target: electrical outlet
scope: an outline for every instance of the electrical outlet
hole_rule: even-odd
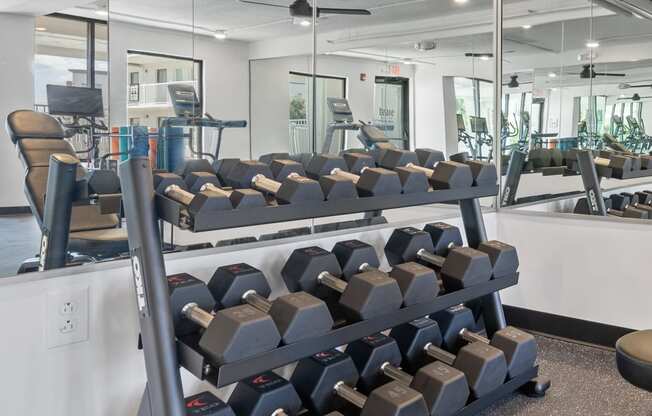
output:
[[[48,344],[48,348],[54,348],[88,340],[89,290],[87,286],[49,292],[47,296],[46,322],[48,322],[47,338]]]

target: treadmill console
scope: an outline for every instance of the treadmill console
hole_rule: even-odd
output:
[[[342,98],[338,98],[328,97],[327,102],[329,109],[333,116],[333,122],[338,123],[353,123],[353,115],[347,99]]]

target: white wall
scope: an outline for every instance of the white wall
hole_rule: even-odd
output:
[[[638,221],[617,221],[601,218],[596,219],[585,216],[572,216],[519,214],[510,210],[502,210],[497,216],[497,238],[517,246],[521,260],[519,285],[503,291],[502,299],[505,304],[565,316],[634,329],[648,329],[652,327],[652,304],[649,299],[652,287],[648,272],[649,258],[649,235],[652,226]]]
[[[193,38],[192,34],[137,25],[115,21],[110,26],[110,63],[111,123],[115,126],[128,124],[127,113],[127,98],[126,87],[128,79],[127,50],[152,52],[185,57],[192,57],[203,61],[204,77],[204,110],[217,118],[224,119],[248,120],[249,106],[249,88],[248,47],[246,43],[231,40],[219,41],[211,37],[197,35]],[[249,129],[230,129],[225,132],[221,150],[221,157],[237,157],[248,158],[249,148]]]
[[[251,61],[251,115],[253,158],[265,153],[288,151],[289,89],[288,85],[289,71],[309,73],[311,68],[311,56],[297,56],[286,58],[255,60]],[[355,120],[369,121],[374,119],[374,96],[375,76],[388,76],[387,65],[377,61],[328,55],[319,55],[317,65],[318,74],[347,78],[347,95]],[[413,79],[415,71],[411,65],[400,65],[400,76]],[[359,147],[359,143],[349,135],[348,146]],[[367,81],[360,81],[360,73],[367,73]],[[413,83],[409,88],[413,90]]]
[[[27,202],[23,190],[23,168],[19,160],[14,146],[7,134],[4,125],[7,115],[18,109],[33,109],[34,102],[32,68],[34,41],[34,17],[0,13],[0,90],[2,94],[0,98],[0,120],[2,120],[0,127],[0,177],[2,177],[2,191],[0,195],[0,207],[11,207],[26,206]]]

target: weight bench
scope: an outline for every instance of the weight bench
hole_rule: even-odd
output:
[[[652,392],[652,330],[644,330],[630,333],[620,338],[616,344],[616,357],[617,367],[622,377],[632,384],[642,389]]]
[[[59,122],[50,115],[29,110],[18,110],[8,115],[6,122],[6,129],[12,141],[16,146],[19,157],[25,168],[25,184],[24,188],[31,210],[42,232],[47,228],[44,223],[46,199],[51,160],[53,155],[64,155],[66,161],[76,161],[77,156],[71,144],[64,139],[64,131]],[[115,209],[107,214],[101,203],[84,202],[83,197],[78,200],[69,201],[63,200],[64,203],[72,203],[67,253],[78,253],[83,258],[89,258],[93,261],[116,257],[129,252],[126,229],[119,228],[120,218]],[[82,188],[85,184],[83,179],[87,171],[77,163],[76,180],[76,188]]]

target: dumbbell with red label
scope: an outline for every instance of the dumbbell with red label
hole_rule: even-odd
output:
[[[506,357],[508,377],[513,378],[532,368],[535,363],[537,355],[537,345],[534,336],[511,326],[496,331],[490,340],[470,330],[476,325],[473,312],[463,305],[458,305],[439,312],[430,317],[438,322],[442,335],[442,346],[449,351],[455,352],[468,343],[481,342],[491,345],[503,351]]]
[[[271,293],[271,288],[263,272],[256,268],[245,263],[238,263],[219,267],[214,273],[208,284],[208,288],[221,307],[228,308],[243,304],[248,304],[267,314],[273,319],[285,345],[327,333],[333,327],[333,321],[325,302],[305,292],[296,292],[280,296],[272,301],[267,299]]]
[[[274,322],[270,316],[249,305],[237,306],[220,310],[213,315],[212,311],[215,307],[215,302],[209,290],[204,282],[186,273],[172,275],[167,277],[175,333],[179,337],[197,332],[201,333],[198,344],[200,348],[211,361],[217,364],[223,364],[239,360],[274,349],[279,345],[281,338]]]
[[[474,342],[459,349],[455,355],[440,348],[442,337],[437,322],[427,318],[422,318],[396,327],[391,330],[389,336],[397,340],[403,359],[403,366],[410,371],[416,371],[431,360],[437,360],[464,373],[472,396],[478,398],[487,395],[502,385],[507,377],[507,365],[505,355],[501,350],[483,342]]]

